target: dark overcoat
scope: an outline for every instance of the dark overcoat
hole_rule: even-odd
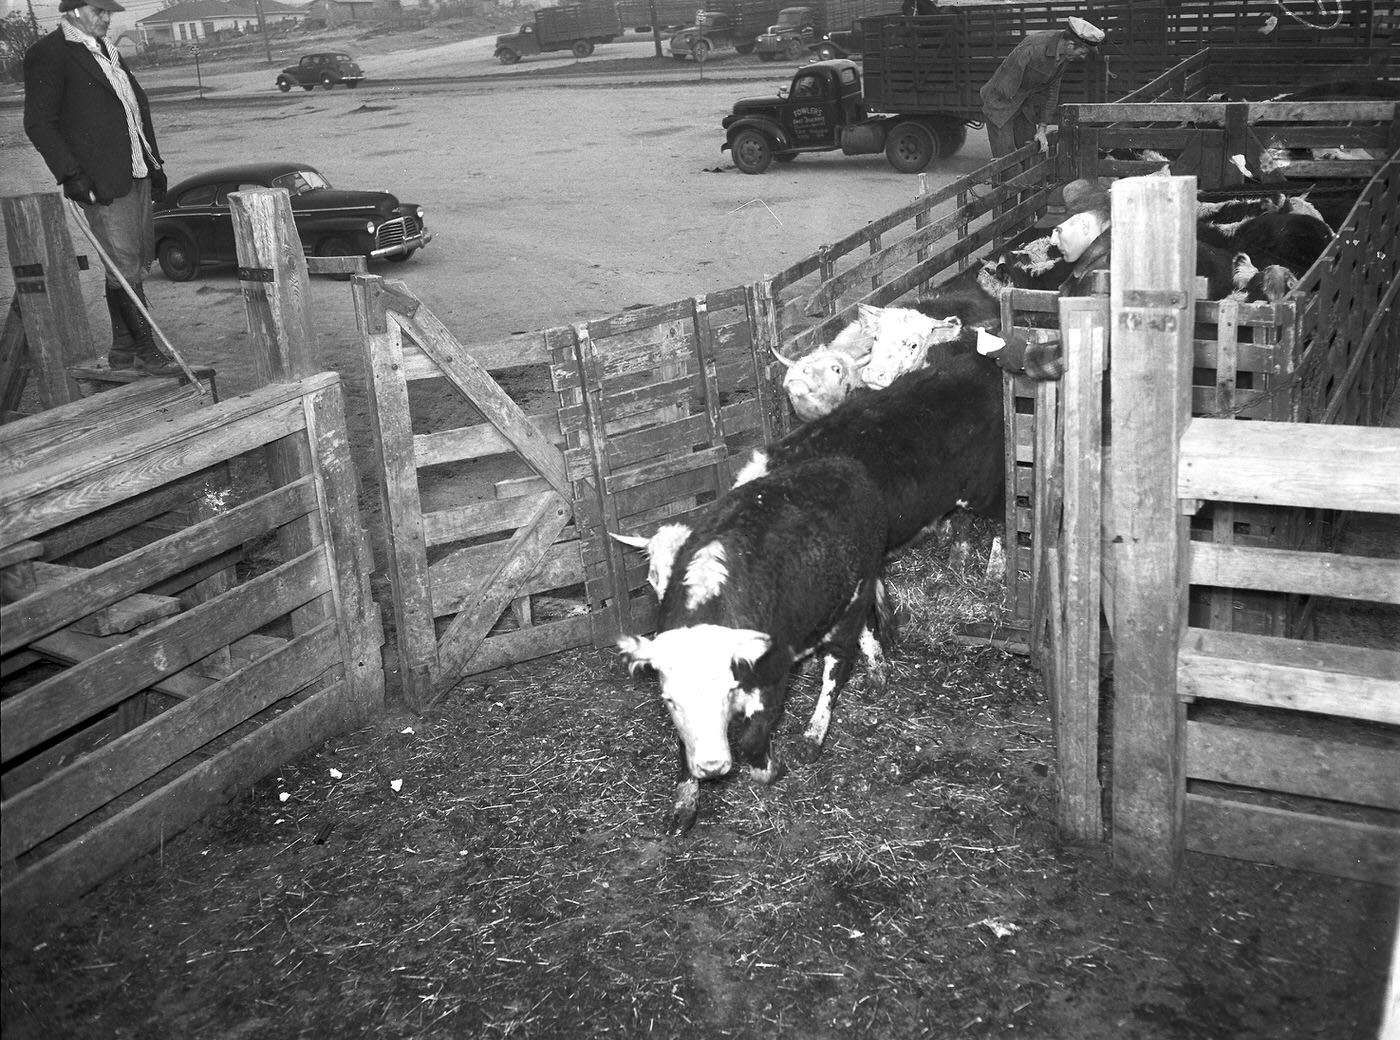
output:
[[[24,61],[25,91],[24,129],[59,183],[81,170],[93,180],[100,201],[123,197],[132,190],[132,153],[124,105],[99,64],[85,46],[67,41],[60,28],[40,39],[27,50]],[[139,108],[145,136],[157,163],[161,162],[146,95],[119,54],[116,59],[129,76]]]

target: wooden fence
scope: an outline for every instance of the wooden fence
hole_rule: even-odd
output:
[[[1062,827],[1072,836],[1099,841],[1103,782],[1111,787],[1109,830],[1119,860],[1147,870],[1172,870],[1186,848],[1394,883],[1400,851],[1400,745],[1393,736],[1400,653],[1307,640],[1308,606],[1325,597],[1391,604],[1400,600],[1400,566],[1393,560],[1323,552],[1318,510],[1400,513],[1400,431],[1323,424],[1329,409],[1313,407],[1310,424],[1283,421],[1307,410],[1312,391],[1290,374],[1255,404],[1272,403],[1246,422],[1238,408],[1209,417],[1225,390],[1192,385],[1236,348],[1233,304],[1195,302],[1192,260],[1195,190],[1189,178],[1143,178],[1119,183],[1112,199],[1115,236],[1155,242],[1154,250],[1114,250],[1111,299],[1060,300],[1068,368],[1054,401],[1037,414],[1034,524],[1046,676],[1055,708]],[[1396,340],[1374,336],[1340,368],[1355,375],[1331,400],[1357,403],[1348,418],[1374,418],[1396,388]],[[1290,350],[1276,367],[1285,374],[1316,345],[1294,340],[1296,314],[1313,302],[1294,299],[1270,309],[1282,332],[1270,351]],[[1113,650],[1111,726],[1099,718],[1101,601]],[[1313,284],[1364,231],[1348,225],[1303,284]],[[1394,274],[1388,288],[1358,278],[1353,290],[1372,301],[1394,292]],[[1132,404],[1101,413],[1107,340],[1114,347],[1106,400]],[[1367,189],[1374,202],[1387,194],[1397,156]],[[1240,611],[1232,602],[1247,594],[1261,597],[1258,612]],[[1358,204],[1352,220],[1375,223],[1379,211]],[[1192,520],[1209,503],[1216,511],[1205,524]],[[1345,443],[1359,451],[1339,467]],[[1330,373],[1338,366],[1319,365],[1298,371]]]
[[[251,344],[270,385],[222,403],[175,379],[144,378],[0,424],[0,722],[3,925],[7,937],[112,874],[299,752],[364,719],[383,702],[382,625],[369,588],[370,562],[348,442],[340,379],[333,373],[304,374],[315,365],[287,304],[305,296],[306,268],[295,251],[275,249],[275,237],[295,234],[286,193],[266,193],[266,210],[251,217],[260,233],[240,243]],[[79,387],[63,343],[53,341],[51,315],[83,315],[81,299],[63,276],[77,270],[56,197],[6,200],[7,209],[57,217],[52,227],[39,218],[11,242],[11,256],[36,247],[51,260],[25,276],[44,291],[20,293],[24,334],[12,343],[38,372],[38,396],[68,394]],[[268,258],[280,269],[275,279],[258,275]]]

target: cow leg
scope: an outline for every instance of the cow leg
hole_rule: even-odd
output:
[[[678,742],[678,756],[679,762],[678,779],[674,803],[667,830],[668,836],[680,836],[688,832],[694,824],[698,815],[699,797],[699,782],[691,774],[683,740]]]
[[[810,764],[820,755],[828,730],[837,694],[849,678],[854,666],[852,656],[847,653],[828,652],[823,657],[822,685],[816,707],[795,753],[799,761]]]
[[[860,651],[866,663],[869,684],[874,691],[883,691],[887,685],[891,671],[887,655],[894,643],[897,631],[897,620],[893,603],[883,580],[878,578],[874,580],[873,592],[874,604],[866,624],[862,626],[859,638]]]

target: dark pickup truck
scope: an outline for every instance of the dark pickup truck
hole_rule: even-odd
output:
[[[839,150],[846,155],[883,153],[899,172],[914,173],[926,169],[937,157],[955,154],[966,140],[965,120],[955,115],[933,112],[871,112],[863,95],[860,66],[847,59],[833,59],[802,66],[778,96],[744,98],[734,104],[732,112],[721,122],[727,138],[721,149],[731,151],[735,167],[748,174],[764,173],[775,159],[788,162],[802,152]]]

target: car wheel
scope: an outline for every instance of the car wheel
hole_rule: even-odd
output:
[[[197,248],[177,238],[164,238],[157,245],[157,256],[160,267],[167,279],[173,282],[184,282],[194,279],[199,272],[200,261]]]
[[[333,88],[335,80],[330,73],[323,73],[320,78],[320,84],[328,90]]]
[[[582,59],[591,55],[594,51],[594,44],[588,40],[575,40],[571,48],[572,53],[576,59]]]
[[[284,76],[279,76],[276,82],[277,87],[281,92],[285,93],[290,91],[293,85],[290,79]]]
[[[521,55],[517,52],[508,48],[502,48],[497,55],[499,63],[506,65],[512,65],[521,61]]]
[[[742,172],[749,174],[761,174],[768,169],[774,158],[774,152],[768,137],[760,131],[747,127],[736,135],[731,145],[731,151],[735,165]]]
[[[938,142],[932,131],[922,123],[908,121],[897,124],[890,132],[886,144],[886,156],[891,165],[901,173],[917,173],[926,169],[938,156]]]
[[[834,59],[838,56],[835,48],[830,45],[821,45],[815,49],[814,54],[818,60],[830,60]]]
[[[352,243],[342,237],[332,236],[321,241],[317,248],[317,255],[321,257],[333,257],[360,256],[365,255],[354,247]],[[349,274],[338,274],[330,276],[336,280],[349,280]]]
[[[708,59],[712,50],[712,44],[707,40],[702,38],[694,41],[692,48],[692,55],[695,61],[702,63]]]

